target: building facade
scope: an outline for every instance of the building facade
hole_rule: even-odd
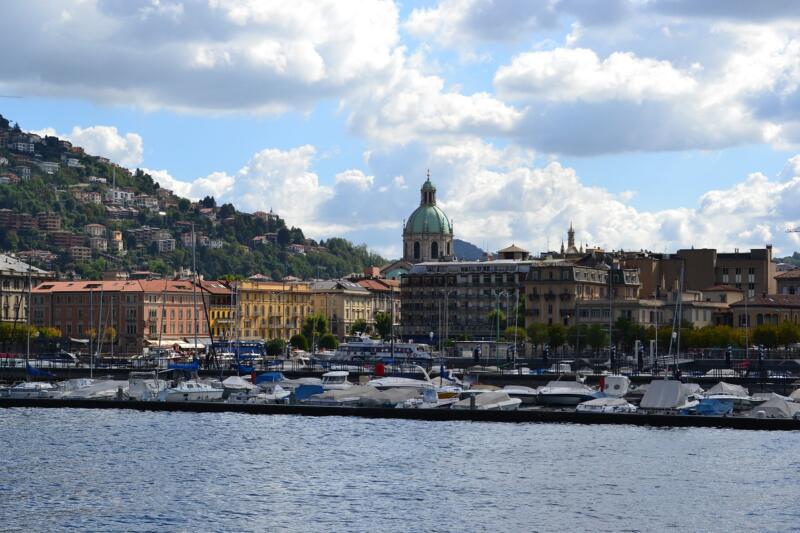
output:
[[[419,341],[426,340],[443,338],[494,338],[497,334],[497,323],[490,317],[491,311],[500,310],[508,316],[514,316],[517,299],[523,299],[521,291],[533,261],[497,260],[498,261],[428,262],[414,265],[409,272],[401,278],[401,309],[402,315],[401,336]]]
[[[800,294],[800,268],[789,270],[776,275],[775,279],[776,281],[776,293],[782,295],[793,295]]]
[[[0,322],[7,322],[26,323],[28,319],[28,295],[29,285],[34,286],[43,281],[54,278],[52,273],[32,266],[8,255],[0,254]]]
[[[316,280],[311,283],[311,290],[313,294],[313,311],[326,317],[332,333],[341,339],[350,334],[354,323],[358,320],[364,320],[370,329],[374,327],[374,316],[372,304],[372,297],[369,291],[357,283],[346,280]]]
[[[232,338],[238,338],[244,340],[265,340],[278,339],[289,340],[291,336],[300,333],[306,317],[311,314],[312,304],[312,296],[309,284],[301,282],[281,282],[245,280],[231,283],[231,287],[235,293],[234,298],[236,305],[233,318],[234,325],[238,323],[232,330],[224,328],[228,323],[221,308],[218,313],[217,328],[224,332],[228,331]],[[227,312],[227,320],[230,320],[230,312]]]

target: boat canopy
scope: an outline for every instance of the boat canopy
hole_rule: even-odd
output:
[[[749,397],[749,391],[744,387],[740,385],[728,383],[723,381],[721,381],[706,391],[706,395],[717,394],[722,394],[739,397]]]
[[[791,393],[789,397],[794,400],[796,401],[800,401],[800,389],[797,389]]]
[[[247,390],[251,390],[257,387],[249,381],[238,376],[231,376],[222,381],[222,385],[227,389]]]
[[[752,416],[759,416],[762,411],[767,418],[792,418],[794,414],[800,411],[800,404],[792,401],[789,401],[782,397],[776,395],[776,396],[762,404],[760,404],[751,411]]]
[[[640,407],[647,409],[674,409],[687,403],[689,393],[680,381],[668,380],[655,380],[650,382],[640,403]]]

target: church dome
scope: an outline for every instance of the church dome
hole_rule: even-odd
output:
[[[430,233],[448,235],[452,234],[452,229],[449,221],[446,215],[437,205],[420,205],[410,216],[406,224],[405,233]]]

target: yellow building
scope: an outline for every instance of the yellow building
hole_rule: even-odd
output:
[[[301,282],[279,282],[246,280],[232,283],[236,305],[233,322],[238,322],[238,331],[231,331],[231,338],[238,338],[242,340],[261,340],[282,339],[287,340],[293,335],[301,332],[302,325],[306,317],[311,314],[312,298],[309,284]]]
[[[370,331],[374,326],[374,317],[371,293],[359,284],[346,280],[324,280],[313,282],[311,288],[313,292],[313,304],[314,312],[322,314],[327,318],[330,330],[333,334],[342,339],[347,335],[351,334],[351,327],[355,321],[363,319],[367,324]]]

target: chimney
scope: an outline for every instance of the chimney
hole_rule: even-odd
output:
[[[373,266],[366,266],[368,267],[364,267],[363,272],[365,277],[370,278],[376,278],[380,277],[380,268]]]

